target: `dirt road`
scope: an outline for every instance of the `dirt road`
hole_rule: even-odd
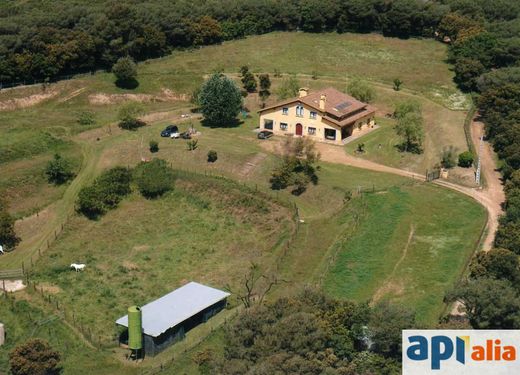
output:
[[[487,209],[489,213],[488,222],[488,233],[483,245],[483,250],[487,251],[491,249],[493,245],[494,235],[498,226],[498,219],[503,212],[501,205],[505,200],[505,196],[500,173],[497,169],[492,147],[488,142],[484,142],[480,149],[480,138],[484,133],[484,124],[475,119],[472,123],[471,132],[472,140],[476,150],[480,153],[481,163],[481,174],[484,178],[485,186],[480,192],[488,201]]]

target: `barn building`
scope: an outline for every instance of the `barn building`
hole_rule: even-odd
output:
[[[145,356],[155,356],[169,346],[183,339],[185,335],[189,330],[206,321],[223,309],[226,305],[229,293],[194,282],[191,282],[144,306],[134,309],[140,312],[141,316],[139,322],[142,326],[142,348]],[[129,344],[128,314],[115,321],[117,325],[125,328],[119,339],[122,344]]]

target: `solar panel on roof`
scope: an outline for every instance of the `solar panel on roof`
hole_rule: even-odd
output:
[[[346,108],[352,104],[349,102],[343,102],[341,103],[335,107],[336,109],[341,110],[345,109]]]

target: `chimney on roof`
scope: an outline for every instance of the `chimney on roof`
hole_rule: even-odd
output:
[[[322,94],[320,97],[320,99],[319,106],[320,110],[325,110],[326,99],[326,95]]]
[[[309,89],[305,87],[299,89],[299,98],[302,98],[308,95],[308,93]]]

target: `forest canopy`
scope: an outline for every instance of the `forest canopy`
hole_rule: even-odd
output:
[[[510,39],[520,27],[515,20],[520,8],[516,0],[486,1],[471,1],[457,0],[426,2],[419,0],[225,0],[200,1],[172,0],[137,0],[122,2],[101,0],[89,2],[76,0],[41,1],[31,0],[22,2],[14,1],[0,3],[0,82],[6,84],[37,79],[56,79],[63,75],[111,68],[119,58],[128,56],[138,61],[171,53],[173,49],[194,47],[267,32],[301,30],[309,32],[380,32],[386,35],[407,38],[413,36],[433,37],[442,19],[451,11],[462,17],[462,25],[467,17],[470,25],[489,24],[488,30],[502,40]],[[518,41],[501,43],[504,60],[518,45]],[[53,12],[47,11],[52,2]],[[512,48],[507,47],[506,43],[513,43]],[[497,21],[508,21],[497,25]]]

